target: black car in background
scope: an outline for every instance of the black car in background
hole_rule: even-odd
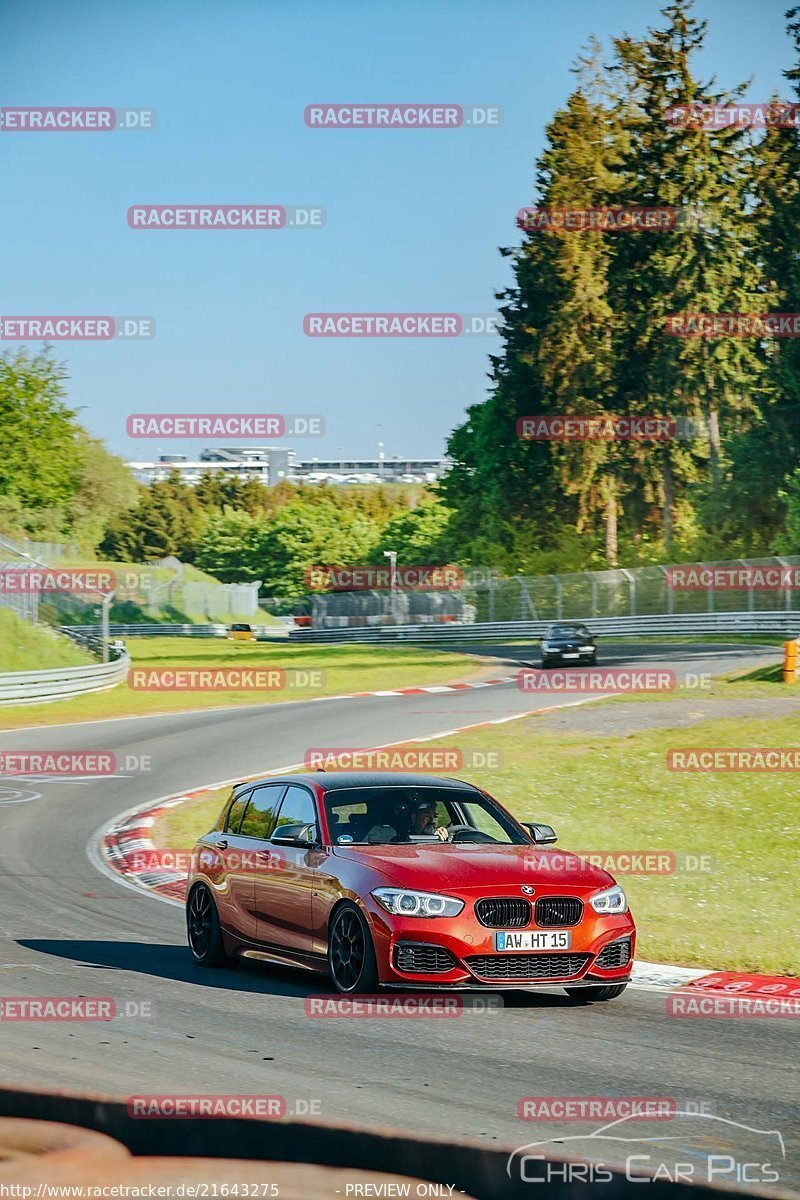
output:
[[[596,646],[596,639],[586,626],[580,623],[568,622],[559,622],[549,626],[541,642],[542,664],[544,668],[554,665],[569,664],[582,664],[595,665],[597,661]]]

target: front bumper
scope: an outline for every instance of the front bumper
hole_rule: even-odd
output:
[[[436,988],[525,988],[620,983],[629,980],[635,951],[636,928],[629,913],[608,916],[595,913],[586,903],[581,923],[570,927],[572,946],[567,950],[507,952],[494,950],[494,930],[481,925],[474,913],[471,901],[467,901],[464,911],[455,918],[417,919],[390,915],[375,905],[368,908],[380,980],[383,985]],[[532,923],[527,929],[537,931],[541,928]]]
[[[574,664],[593,659],[596,655],[596,649],[583,648],[572,650],[554,650],[542,651],[542,658],[546,661],[560,664],[565,663],[570,663]]]

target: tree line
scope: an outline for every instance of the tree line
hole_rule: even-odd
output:
[[[756,128],[669,121],[668,112],[737,104],[746,85],[726,90],[696,76],[692,67],[706,37],[706,23],[693,17],[690,4],[680,0],[663,10],[664,25],[640,39],[616,37],[608,53],[595,41],[576,63],[576,87],[547,126],[545,148],[536,165],[536,207],[546,210],[670,209],[677,215],[674,228],[525,228],[521,246],[503,252],[511,259],[512,283],[497,294],[504,323],[501,351],[491,359],[491,391],[449,438],[453,466],[442,491],[454,514],[450,528],[461,536],[471,558],[523,571],[800,551],[800,387],[798,339],[736,336],[669,336],[669,318],[684,314],[797,313],[800,309],[800,235],[797,218],[800,177],[800,135],[791,122]],[[607,439],[527,441],[517,436],[518,419],[531,414],[609,417],[652,415],[668,417],[693,436],[655,442]],[[800,21],[795,8],[786,17],[795,63],[785,74],[795,103],[800,97]]]

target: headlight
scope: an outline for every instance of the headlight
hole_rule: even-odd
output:
[[[627,899],[623,890],[618,884],[598,893],[590,898],[591,905],[596,912],[606,914],[626,913],[628,909]]]
[[[457,916],[464,907],[464,901],[449,896],[392,888],[378,888],[372,892],[372,896],[385,910],[394,915],[425,917]]]

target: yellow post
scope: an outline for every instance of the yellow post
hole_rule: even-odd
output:
[[[800,648],[800,640],[796,639],[785,642],[785,654],[783,668],[783,682],[790,684],[797,684],[798,660],[798,652]]]

